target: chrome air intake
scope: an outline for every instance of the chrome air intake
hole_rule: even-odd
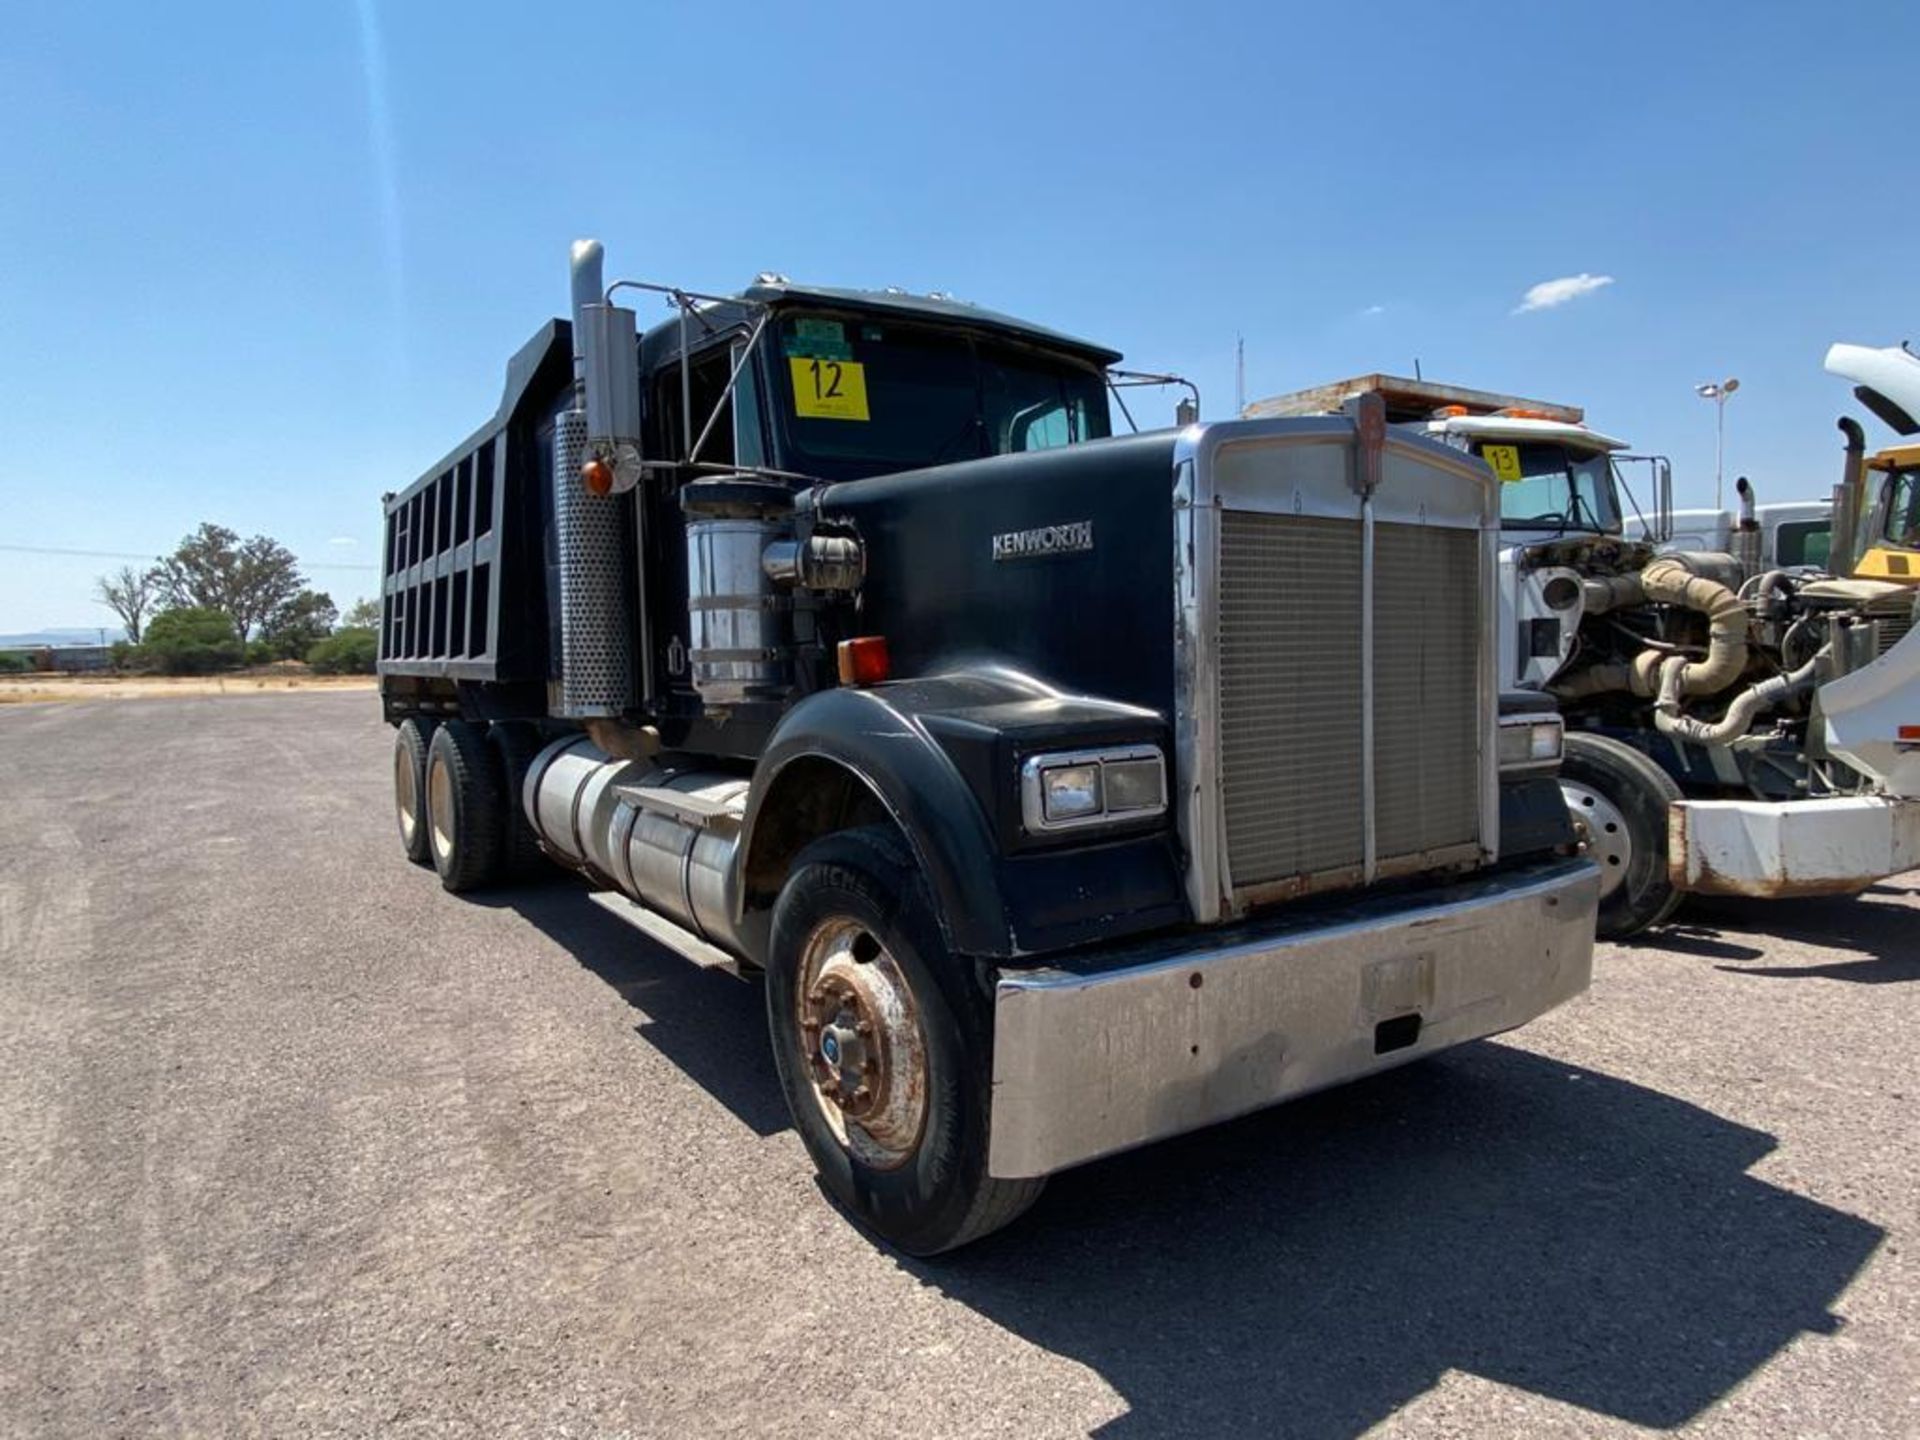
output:
[[[749,780],[733,775],[613,759],[582,735],[549,744],[530,766],[520,801],[544,847],[558,860],[621,892],[716,946],[739,953],[728,896]]]
[[[790,595],[777,589],[765,561],[766,551],[791,527],[792,494],[785,486],[739,476],[691,482],[683,487],[680,500],[686,523],[690,658],[694,688],[709,706],[783,697],[791,686]]]

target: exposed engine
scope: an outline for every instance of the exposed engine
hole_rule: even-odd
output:
[[[1652,555],[1648,546],[1611,538],[1584,538],[1531,546],[1516,559],[1529,586],[1562,603],[1554,610],[1566,656],[1549,685],[1573,725],[1655,731],[1673,745],[1686,770],[1703,782],[1769,799],[1863,792],[1869,782],[1823,750],[1817,725],[1815,688],[1869,664],[1897,643],[1913,624],[1916,596],[1911,587],[1875,581],[1835,578],[1811,567],[1749,574],[1732,555],[1714,551]],[[1577,602],[1563,581],[1570,572],[1579,575]]]

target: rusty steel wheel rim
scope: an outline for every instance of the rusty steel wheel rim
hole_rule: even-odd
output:
[[[419,827],[419,787],[412,753],[403,745],[396,745],[394,754],[396,803],[399,826],[404,843],[411,848]]]
[[[918,1148],[927,1116],[927,1047],[913,991],[898,962],[865,926],[849,918],[831,918],[816,924],[802,952],[795,1020],[815,1104],[842,1146],[869,1167],[890,1170],[906,1163]]]
[[[431,844],[437,857],[444,861],[451,855],[453,848],[452,829],[453,809],[452,781],[448,766],[436,756],[429,759],[427,783],[428,794],[427,816]]]

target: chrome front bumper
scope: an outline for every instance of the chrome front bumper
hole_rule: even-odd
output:
[[[1583,991],[1591,978],[1599,872],[1584,859],[1531,866],[1416,895],[1368,899],[1330,916],[1288,917],[1178,937],[1041,970],[1001,972],[996,995],[990,1172],[1008,1178],[1035,1176],[1216,1122],[1519,1026]]]

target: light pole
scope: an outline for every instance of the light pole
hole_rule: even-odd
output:
[[[1724,413],[1726,401],[1739,387],[1740,383],[1737,378],[1730,377],[1718,383],[1711,382],[1695,386],[1696,393],[1703,398],[1713,400],[1716,406],[1716,441],[1715,506],[1716,510],[1722,509],[1723,495],[1722,483],[1724,448]]]

